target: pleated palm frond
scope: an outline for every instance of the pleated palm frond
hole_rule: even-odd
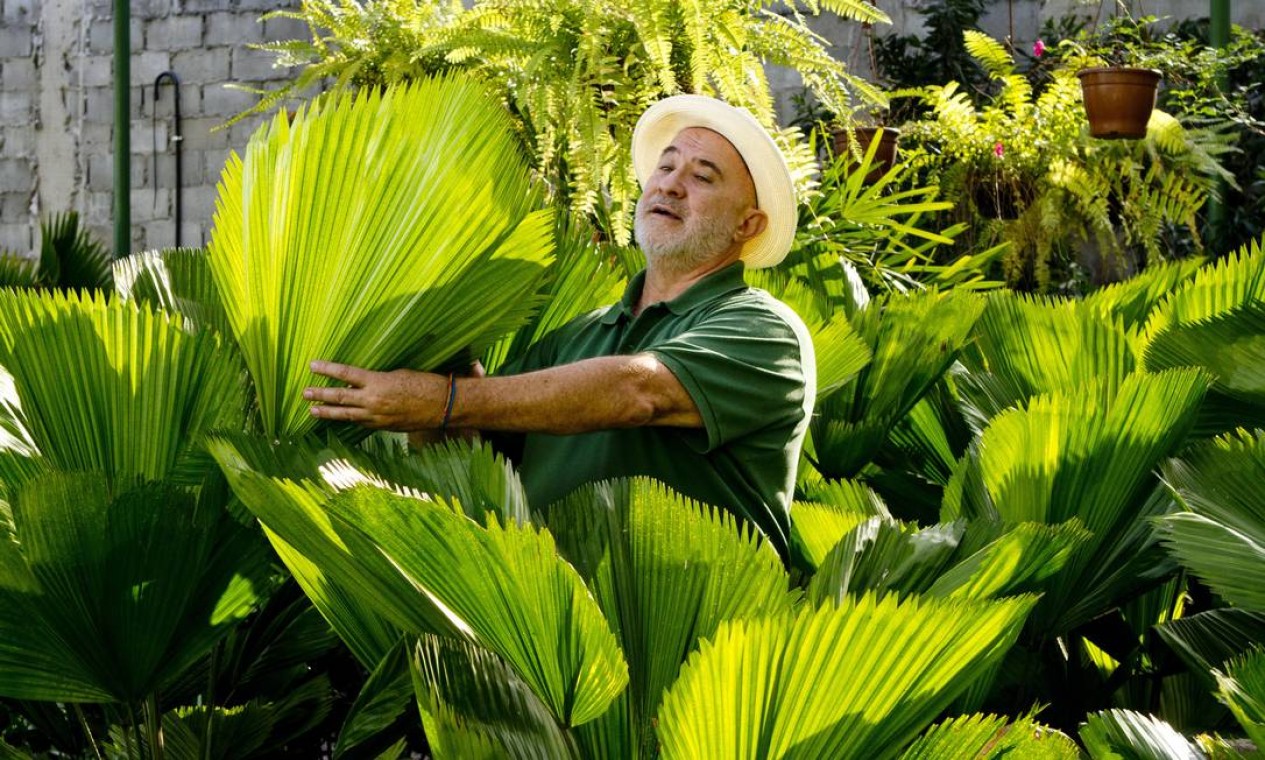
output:
[[[1202,433],[1219,434],[1245,424],[1265,427],[1265,253],[1259,240],[1247,245],[1213,265],[1202,268],[1188,281],[1154,309],[1144,331],[1144,359],[1146,367],[1152,371],[1178,366],[1203,366],[1216,377],[1199,428]]]
[[[818,567],[833,547],[852,529],[873,517],[891,518],[887,507],[876,493],[858,481],[840,480],[823,482],[814,486],[808,493],[808,501],[795,501],[790,509],[791,540],[800,555],[814,567]]]
[[[51,291],[0,291],[0,362],[11,374],[21,406],[20,422],[38,452],[42,466],[64,470],[104,472],[117,481],[179,479],[196,485],[211,464],[200,449],[200,436],[211,429],[242,429],[246,413],[245,374],[235,352],[212,333],[191,334],[184,329],[181,318],[151,309],[148,305],[109,300],[105,296]],[[24,476],[6,467],[2,477],[11,483]]]
[[[1167,723],[1152,716],[1129,710],[1113,709],[1091,714],[1079,733],[1091,760],[1114,760],[1118,758],[1129,758],[1137,760],[1201,760],[1205,757],[1198,747]]]
[[[884,446],[875,457],[875,465],[866,472],[865,479],[893,506],[899,518],[930,525],[937,521],[944,488],[976,434],[967,419],[956,388],[958,380],[967,370],[959,363],[954,365],[892,429]]]
[[[428,743],[436,758],[502,758],[552,760],[581,757],[570,734],[557,723],[549,710],[515,672],[493,653],[466,642],[426,635],[419,640],[412,662],[413,683]]]
[[[659,733],[665,758],[823,758],[880,760],[896,756],[981,672],[996,663],[1014,642],[1035,599],[1028,596],[988,602],[915,598],[904,599],[848,596],[843,603],[727,623],[692,656],[665,697],[659,716]]]
[[[39,260],[16,252],[0,250],[0,287],[10,287],[27,288],[36,287],[39,283]]]
[[[1155,630],[1164,641],[1188,666],[1191,672],[1212,681],[1212,669],[1221,667],[1227,660],[1242,654],[1265,639],[1265,613],[1239,609],[1224,608],[1211,610],[1156,625]]]
[[[312,359],[326,359],[374,369],[434,369],[446,361],[468,360],[525,320],[537,303],[531,296],[552,255],[552,213],[539,206],[504,110],[475,83],[457,78],[424,80],[405,87],[332,94],[299,111],[292,124],[282,114],[252,137],[243,160],[231,156],[221,177],[209,253],[212,274],[223,299],[227,319],[254,381],[264,432],[271,438],[299,435],[317,425],[300,391],[318,381],[307,368]]]
[[[580,744],[591,755],[600,756],[614,749],[630,756],[653,756],[657,742],[652,724],[664,692],[672,684],[687,657],[724,622],[786,612],[796,598],[789,591],[789,578],[776,552],[752,530],[721,509],[701,506],[654,481],[639,479],[583,487],[550,508],[546,519],[562,551],[587,581],[613,626],[629,664],[628,694],[600,719],[578,729]]]
[[[627,683],[627,668],[605,618],[575,570],[558,556],[550,533],[489,517],[485,527],[468,518],[457,504],[386,482],[347,459],[330,458],[318,468],[320,480],[287,478],[282,457],[250,442],[213,437],[207,445],[226,472],[236,494],[260,520],[274,540],[325,574],[336,590],[376,615],[410,634],[436,632],[467,637],[503,657],[531,687],[560,722],[573,726],[600,716]],[[357,612],[353,607],[323,608],[339,631],[359,628],[360,620],[338,621],[337,615]]]
[[[39,279],[46,286],[71,289],[108,288],[112,282],[111,257],[109,251],[89,234],[86,228],[81,225],[77,212],[67,212],[44,220],[41,224],[41,241]]]
[[[180,248],[150,251],[133,255],[116,261],[113,266],[115,289],[124,300],[146,302],[156,308],[184,316],[191,329],[213,329],[225,336],[231,335],[219,292],[211,273],[209,259],[204,249],[192,248]]]
[[[557,243],[556,260],[549,271],[542,296],[544,304],[537,315],[528,323],[500,340],[484,354],[483,363],[488,373],[493,373],[504,364],[521,356],[529,346],[575,317],[618,301],[627,285],[624,268],[614,261],[606,246],[594,242],[594,229],[578,220],[570,219],[560,212],[555,222],[555,236]]]
[[[1214,673],[1219,687],[1217,696],[1230,710],[1249,737],[1258,748],[1265,747],[1265,650],[1261,649],[1259,644],[1248,654],[1236,658]]]
[[[1178,560],[1232,605],[1265,613],[1265,494],[1261,489],[1265,476],[1265,431],[1239,432],[1191,447],[1179,458],[1171,460],[1164,468],[1165,481],[1189,511],[1166,516],[1157,523],[1163,541]]]
[[[872,592],[983,599],[1039,589],[1038,583],[1061,570],[1075,550],[1091,537],[1074,521],[1061,525],[1026,523],[1011,525],[986,520],[958,521],[923,528],[873,517],[848,533],[821,562],[807,589],[808,598],[818,604],[830,599],[841,601],[845,595]]]
[[[1049,586],[1033,619],[1034,630],[1057,634],[1100,614],[1140,587],[1172,570],[1153,537],[1148,518],[1172,510],[1172,500],[1153,471],[1184,444],[1210,380],[1201,370],[1183,369],[1156,374],[1132,374],[1115,389],[1100,381],[1085,383],[1083,387],[1036,397],[1024,407],[997,414],[975,443],[945,491],[941,520],[976,517],[1013,522],[1063,523],[1076,517],[1093,536],[1072,558],[1054,583]]]
[[[382,487],[411,492],[435,494],[481,522],[493,513],[502,521],[519,521],[526,509],[521,485],[506,463],[484,445],[462,453],[460,445],[427,447],[419,458],[408,457],[403,450],[382,446],[371,452],[354,449],[334,440],[323,443],[310,439],[299,442],[274,445],[247,435],[219,435],[208,438],[208,447],[224,469],[239,497],[263,521],[270,541],[304,591],[364,666],[374,669],[393,648],[404,631],[456,633],[445,613],[418,591],[373,545],[354,531],[342,536],[325,522],[322,505],[342,488],[372,479]],[[271,527],[274,521],[293,525],[305,543],[293,545]],[[307,521],[315,522],[320,530],[304,530]],[[272,520],[264,519],[258,510],[271,510]],[[332,463],[341,465],[333,470],[322,469]],[[341,464],[354,463],[359,472]]]
[[[415,703],[412,671],[409,660],[411,648],[415,642],[414,637],[402,636],[400,641],[372,670],[344,719],[333,753],[335,759],[363,752],[365,743],[382,741],[383,732],[391,730],[401,716],[412,711]]]
[[[1146,270],[1122,281],[1099,288],[1084,297],[1084,303],[1114,320],[1118,318],[1122,320],[1126,330],[1138,330],[1145,324],[1151,313],[1169,294],[1191,279],[1203,264],[1203,259],[1196,257],[1150,264]]]
[[[269,560],[265,544],[254,531],[234,520],[222,507],[222,495],[208,487],[198,493],[188,488],[152,482],[111,496],[111,482],[102,474],[49,472],[19,488],[11,503],[14,535],[0,540],[0,696],[33,700],[137,703],[180,675],[249,613],[268,588]]]
[[[1171,326],[1154,335],[1144,351],[1147,368],[1155,371],[1170,367],[1197,366],[1205,368],[1216,377],[1198,429],[1201,433],[1218,434],[1242,425],[1265,426],[1265,298],[1200,321]]]
[[[871,362],[853,379],[829,397],[819,400],[818,413],[811,428],[817,468],[829,478],[854,477],[885,441],[891,429],[945,373],[961,352],[985,303],[976,296],[958,292],[943,294],[932,291],[920,291],[910,295],[892,294],[870,303],[851,318],[852,326],[873,352]]]
[[[962,362],[968,371],[954,377],[968,420],[980,430],[1001,411],[1021,405],[1034,395],[1079,387],[1089,378],[1097,378],[1114,389],[1139,363],[1121,322],[1079,302],[1032,298],[1009,293],[991,294],[986,307],[975,327],[976,342],[962,353]]]
[[[1081,754],[1075,742],[1062,733],[1043,726],[1028,718],[1012,721],[1003,716],[974,714],[956,717],[934,725],[901,755],[901,760],[984,760],[988,758],[1040,758],[1044,760],[1080,760]]]

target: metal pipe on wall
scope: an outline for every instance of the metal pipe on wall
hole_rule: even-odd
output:
[[[170,141],[174,147],[175,172],[174,205],[175,226],[174,243],[176,248],[181,247],[182,199],[182,148],[180,80],[175,71],[164,71],[157,76],[154,82],[154,118],[156,123],[156,112],[161,90],[160,86],[165,80],[172,84],[174,98],[173,123]],[[158,185],[158,151],[155,145],[154,156],[153,186],[156,194]]]

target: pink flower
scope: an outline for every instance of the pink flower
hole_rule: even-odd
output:
[[[1037,39],[1034,43],[1032,48],[1034,57],[1040,58],[1045,51],[1045,45],[1042,39]]]
[[[994,153],[997,158],[1002,158],[1004,154],[1004,147],[1003,142],[999,141],[995,143],[993,150]]]

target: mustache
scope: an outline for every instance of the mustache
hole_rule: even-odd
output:
[[[651,213],[655,207],[659,207],[668,211],[679,218],[684,219],[686,215],[687,210],[684,203],[676,199],[661,195],[657,195],[653,197],[642,196],[639,205],[641,213]]]

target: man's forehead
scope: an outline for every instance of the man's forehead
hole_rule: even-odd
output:
[[[664,155],[679,153],[684,149],[695,150],[702,155],[697,157],[707,163],[718,165],[721,170],[737,168],[749,176],[750,173],[745,161],[735,146],[720,133],[705,127],[688,127],[679,131],[668,146],[663,150]]]

